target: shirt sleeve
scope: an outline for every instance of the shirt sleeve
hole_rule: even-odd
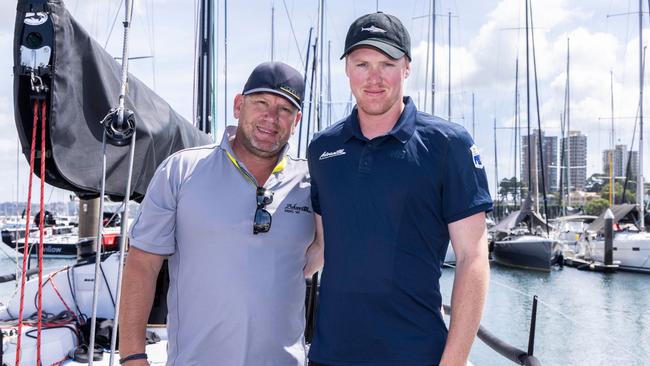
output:
[[[460,220],[480,212],[492,211],[493,203],[489,191],[485,170],[478,149],[468,132],[462,129],[449,136],[445,167],[445,173],[443,177],[443,213],[445,221],[449,223]]]
[[[312,145],[310,144],[308,148],[307,155],[309,172],[311,180],[311,200],[312,208],[316,214],[321,215],[321,207],[319,201],[319,195],[317,183],[317,180],[315,176],[315,167],[311,152],[312,150]]]
[[[145,197],[140,206],[136,217],[131,225],[129,234],[130,245],[147,252],[160,255],[169,255],[174,253],[176,249],[175,233],[176,213],[176,192],[178,191],[173,174],[174,166],[169,159],[159,166],[148,187]]]

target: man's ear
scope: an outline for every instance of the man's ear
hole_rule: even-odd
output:
[[[241,114],[241,108],[244,101],[244,96],[239,93],[235,95],[233,106],[233,115],[235,119],[239,119],[239,118]]]
[[[291,134],[293,135],[294,132],[300,121],[302,117],[302,112],[300,111],[298,111],[296,115],[295,121],[294,121],[292,130]]]

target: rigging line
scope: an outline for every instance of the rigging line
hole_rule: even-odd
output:
[[[119,4],[117,9],[111,26],[105,41],[104,45],[104,49],[106,49],[109,41],[111,37],[113,31],[118,18],[122,7],[122,1],[119,1]]]
[[[298,40],[297,39],[292,20],[292,18],[289,13],[287,5],[285,0],[282,0],[283,6],[285,10],[290,27],[291,33],[293,37],[295,44],[297,50],[300,58],[301,63],[303,66],[305,62],[302,55]]]
[[[198,97],[197,93],[198,81],[198,67],[197,63],[198,57],[198,44],[199,22],[199,18],[200,4],[201,0],[195,0],[194,3],[194,10],[193,14],[194,18],[193,20],[194,24],[194,33],[193,37],[194,41],[193,66],[192,96],[192,124],[196,127],[198,127],[197,113],[196,113],[198,106]]]
[[[147,0],[144,0],[145,18],[145,23],[147,28],[148,34],[148,41],[150,49],[151,58],[152,76],[152,82],[153,90],[156,90],[156,84],[155,49],[154,24],[155,17],[154,14],[154,7],[153,0],[149,3],[147,3]]]
[[[113,321],[114,325],[111,338],[110,357],[109,365],[112,365],[117,345],[116,341],[118,336],[117,332],[119,324],[120,305],[123,277],[123,272],[125,256],[128,219],[128,202],[130,198],[135,151],[136,133],[134,130],[130,144],[129,168],[126,187],[121,220],[121,230],[119,241],[120,246],[119,258],[116,295],[114,300],[106,276],[102,268],[102,274],[113,303],[115,310]]]
[[[50,187],[50,194],[49,192],[47,203],[49,204],[51,201],[52,195],[54,191],[55,188],[51,186]]]
[[[23,259],[21,279],[18,324],[15,365],[20,365],[21,338],[23,322],[24,302],[26,275],[29,254],[28,247],[29,249],[30,217],[32,192],[33,176],[33,170],[35,166],[36,134],[38,123],[38,101],[34,99],[33,112],[33,117],[32,138],[30,148],[30,162],[28,190],[28,194],[26,206],[26,220],[25,239],[23,247]]]
[[[227,126],[228,118],[228,98],[227,87],[228,67],[227,69],[228,61],[228,27],[227,23],[228,15],[228,0],[224,0],[224,131]]]
[[[459,62],[457,67],[455,69],[459,69],[458,76],[458,82],[461,92],[461,117],[463,120],[464,125],[469,121],[465,118],[465,114],[467,106],[466,99],[465,100],[466,94],[464,90],[464,62]],[[458,49],[461,49],[462,40],[463,34],[461,33],[462,29],[460,23],[461,17],[457,7],[456,11],[458,15],[453,17],[457,19],[456,29],[457,29],[454,43],[457,45]]]
[[[536,108],[538,133],[538,143],[539,159],[541,167],[542,195],[543,193],[544,212],[545,218],[548,220],[549,215],[547,201],[546,173],[547,169],[544,164],[543,146],[540,110],[537,67],[536,60],[536,51],[534,33],[533,13],[532,6],[532,0],[529,6],[531,30],[531,38],[533,57],[533,63],[535,87]],[[549,235],[549,225],[545,224],[547,235]]]
[[[429,5],[428,13],[427,36],[427,41],[426,39],[427,46],[425,66],[424,91],[424,102],[422,110],[427,110],[426,106],[427,106],[428,89],[429,83],[428,81],[429,77],[428,73],[429,71],[429,65],[430,47],[435,46],[430,43],[431,37],[431,27],[432,17],[436,15],[433,14],[432,5],[432,0],[428,1]]]
[[[38,257],[38,290],[37,294],[38,298],[37,313],[38,314],[36,350],[37,354],[37,364],[41,365],[42,326],[43,327],[42,317],[43,311],[42,301],[43,271],[43,253],[45,220],[44,211],[45,176],[46,154],[46,103],[44,99],[41,103],[41,146],[40,169],[40,211],[39,234]]]

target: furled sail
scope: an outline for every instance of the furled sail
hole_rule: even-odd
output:
[[[18,0],[14,44],[14,89],[15,121],[23,151],[26,157],[30,156],[34,104],[34,100],[44,100],[47,106],[46,121],[46,164],[45,179],[48,184],[71,191],[82,197],[97,196],[101,188],[103,119],[116,104],[120,91],[121,66],[80,25],[69,13],[61,0]],[[126,108],[134,112],[136,133],[135,157],[130,198],[138,200],[144,196],[148,184],[157,166],[169,155],[181,149],[211,143],[210,137],[185,120],[160,97],[134,76],[129,75],[128,91],[125,103]],[[106,144],[107,174],[105,192],[114,199],[121,199],[125,194],[128,169],[129,145]],[[40,145],[40,132],[36,141],[37,153]],[[37,163],[33,173],[40,174]]]

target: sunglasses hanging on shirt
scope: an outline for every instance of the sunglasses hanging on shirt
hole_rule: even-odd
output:
[[[271,226],[272,220],[271,214],[267,211],[265,207],[273,202],[273,192],[262,187],[257,187],[256,194],[257,208],[255,212],[253,229],[253,233],[256,235],[260,233],[264,233],[269,231]]]

